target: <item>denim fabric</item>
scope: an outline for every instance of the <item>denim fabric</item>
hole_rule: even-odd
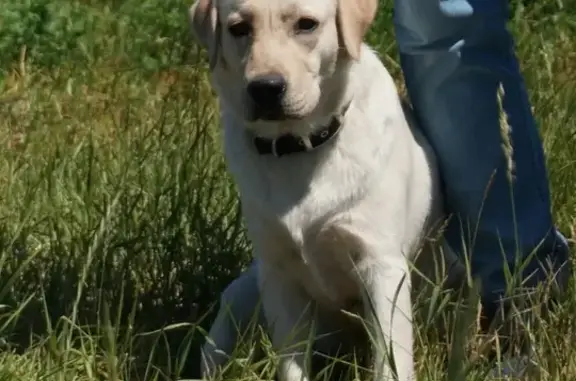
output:
[[[532,258],[522,273],[527,286],[534,286],[547,275],[538,264],[554,262],[553,271],[562,268],[560,282],[565,283],[569,274],[567,241],[552,224],[549,188],[542,146],[514,51],[514,42],[506,26],[508,11],[506,1],[496,0],[395,0],[395,30],[408,92],[420,123],[438,157],[448,211],[452,217],[445,236],[451,246],[459,253],[470,255],[471,271],[480,280],[484,303],[492,305],[501,297],[506,285],[504,270],[507,264],[514,273],[516,262]],[[506,174],[507,163],[501,144],[497,89],[501,83],[504,89],[503,106],[508,116],[515,168],[512,189]],[[516,218],[512,218],[514,205]]]

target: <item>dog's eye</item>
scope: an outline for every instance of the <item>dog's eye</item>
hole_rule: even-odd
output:
[[[318,26],[319,22],[313,18],[303,17],[298,20],[295,26],[297,32],[300,32],[305,33],[314,31]]]
[[[244,22],[240,22],[230,25],[229,25],[228,29],[231,35],[238,38],[247,36],[251,34],[252,30],[250,23],[243,21]]]

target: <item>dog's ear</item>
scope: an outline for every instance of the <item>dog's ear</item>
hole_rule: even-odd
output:
[[[221,27],[219,21],[218,12],[215,3],[218,0],[198,0],[189,8],[189,20],[192,33],[204,48],[208,50],[210,69],[213,69],[219,57],[220,46],[221,42]]]
[[[374,19],[376,15],[378,7],[378,0],[338,0],[338,4],[337,21],[341,43],[342,47],[347,51],[348,55],[354,59],[358,59],[360,55],[361,45],[365,35]]]

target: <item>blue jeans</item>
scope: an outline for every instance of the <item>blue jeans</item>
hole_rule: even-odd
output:
[[[482,295],[488,317],[493,314],[506,287],[505,266],[521,273],[528,287],[537,285],[548,275],[541,265],[560,274],[559,281],[565,284],[569,274],[567,242],[552,223],[549,188],[542,146],[514,50],[514,42],[506,26],[509,13],[507,2],[500,0],[395,0],[395,30],[408,92],[421,126],[437,154],[444,185],[447,208],[452,217],[445,236],[451,246],[460,254],[469,253],[472,275],[480,280]],[[504,90],[503,106],[508,116],[515,169],[512,190],[506,174],[507,163],[501,144],[497,89],[501,83]],[[517,260],[529,263],[523,271],[516,266]]]

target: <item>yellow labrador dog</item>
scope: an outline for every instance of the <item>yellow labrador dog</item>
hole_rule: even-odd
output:
[[[340,311],[361,302],[372,342],[372,367],[376,380],[396,379],[402,381],[414,380],[410,262],[414,261],[425,235],[442,216],[443,209],[434,159],[424,140],[411,125],[392,78],[375,53],[362,41],[377,12],[378,0],[198,0],[190,10],[193,32],[209,53],[212,85],[219,97],[226,158],[240,193],[248,234],[253,243],[260,297],[274,346],[280,351],[279,378],[283,381],[301,381],[311,379],[305,356],[307,341],[314,327],[320,327]],[[429,275],[436,259],[428,252],[421,255],[421,263],[415,266]],[[385,348],[392,348],[395,367],[389,365],[388,356],[380,352]],[[449,267],[455,260],[451,253],[442,257]],[[218,364],[212,364],[203,372],[209,376]]]

